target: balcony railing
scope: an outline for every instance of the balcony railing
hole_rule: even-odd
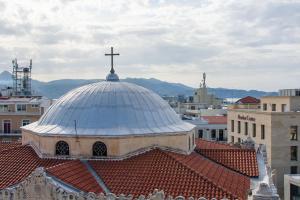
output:
[[[12,136],[21,136],[21,130],[12,130],[8,133],[7,133],[2,130],[0,130],[0,136],[9,136],[7,137]]]

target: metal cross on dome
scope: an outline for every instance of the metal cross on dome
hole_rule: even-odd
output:
[[[109,54],[105,54],[105,56],[111,56],[111,71],[109,71],[113,74],[115,72],[113,66],[113,56],[117,56],[121,55],[118,53],[114,53],[113,51],[113,47],[111,47],[111,53]]]

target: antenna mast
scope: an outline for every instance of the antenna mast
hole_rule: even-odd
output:
[[[19,67],[16,57],[13,61],[12,59],[13,70],[12,74],[13,84],[13,95],[16,96],[30,96],[32,95],[31,84],[31,77],[32,63],[32,59],[30,59],[30,63],[28,67]]]

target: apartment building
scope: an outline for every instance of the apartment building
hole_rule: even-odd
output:
[[[36,96],[25,97],[11,96],[5,97],[0,97],[0,140],[18,140],[21,136],[21,131],[20,127],[27,125],[40,119],[40,117],[51,104],[50,100],[44,97]]]
[[[266,149],[268,157],[268,161],[275,174],[273,178],[280,195],[283,196],[284,180],[284,174],[296,174],[300,172],[300,159],[299,155],[300,151],[300,137],[299,133],[300,125],[300,96],[274,96],[270,97],[265,97],[261,98],[260,106],[253,109],[246,109],[243,105],[243,107],[236,106],[229,109],[228,112],[228,142],[233,143],[240,143],[249,137],[253,139],[258,147],[260,146]]]
[[[185,119],[185,121],[195,125],[196,138],[199,138],[204,139],[210,141],[217,141],[226,143],[227,141],[227,117],[225,116],[203,116],[199,118]]]

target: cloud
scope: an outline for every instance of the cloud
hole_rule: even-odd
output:
[[[225,87],[255,89],[276,90],[283,87],[288,88],[298,87],[296,74],[300,72],[300,2],[287,0],[268,0],[262,1],[245,0],[241,1],[235,0],[222,1],[204,0],[123,0],[107,1],[87,0],[84,4],[77,0],[60,0],[48,1],[26,0],[22,1],[13,0],[9,1],[0,1],[0,10],[2,14],[0,18],[0,69],[7,70],[11,59],[17,57],[23,60],[34,59],[34,78],[42,80],[51,80],[61,78],[101,78],[105,77],[110,60],[102,55],[112,46],[121,54],[116,60],[116,69],[121,77],[152,77],[168,81],[184,83],[196,87],[200,81],[202,72],[208,72],[209,85],[215,87]],[[290,80],[284,82],[277,80]]]
[[[3,12],[6,8],[6,4],[2,1],[0,1],[0,11]]]

